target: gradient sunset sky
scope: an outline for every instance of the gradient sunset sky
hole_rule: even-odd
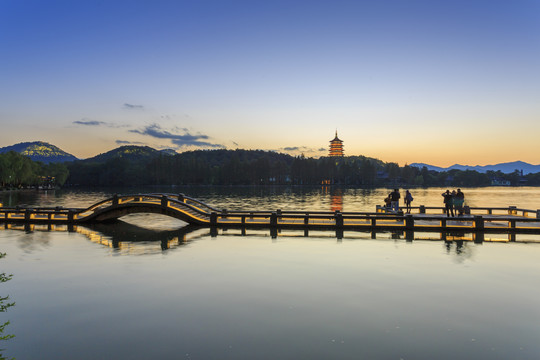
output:
[[[157,148],[172,148],[178,151],[223,148],[264,149],[316,157],[328,154],[328,145],[336,130],[344,143],[346,155],[363,155],[401,164],[419,162],[442,166],[455,164],[482,165],[519,160],[540,164],[540,0],[419,1],[409,0],[306,1],[254,0],[129,1],[101,0],[1,0],[0,5],[0,147],[24,141],[45,140],[83,159],[125,144],[147,145]]]

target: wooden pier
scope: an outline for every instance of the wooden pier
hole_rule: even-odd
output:
[[[412,208],[411,214],[396,213],[388,212],[380,206],[373,212],[359,212],[287,211],[278,209],[273,211],[217,209],[200,201],[181,194],[139,194],[135,195],[117,195],[86,208],[40,207],[0,207],[0,221],[7,225],[12,223],[27,224],[66,224],[70,225],[109,222],[113,221],[125,215],[137,213],[155,213],[173,217],[184,221],[188,224],[205,227],[228,228],[260,228],[322,230],[403,231],[444,232],[462,231],[471,232],[518,233],[540,234],[540,210],[521,209],[513,206],[496,208],[480,207],[466,207],[464,216],[447,217],[442,207],[417,206]]]

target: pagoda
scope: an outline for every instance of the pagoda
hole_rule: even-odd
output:
[[[336,132],[335,137],[334,139],[330,141],[329,156],[332,157],[342,157],[344,156],[343,145],[343,141],[339,139],[337,133],[337,129]]]

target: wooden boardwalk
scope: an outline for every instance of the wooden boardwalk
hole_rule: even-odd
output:
[[[387,212],[378,207],[375,212],[356,212],[284,211],[280,210],[270,211],[252,210],[236,211],[220,210],[195,199],[179,194],[139,194],[134,195],[114,196],[84,209],[78,208],[51,207],[47,208],[19,207],[11,208],[0,207],[0,222],[7,224],[15,223],[32,224],[87,224],[113,221],[125,215],[137,213],[155,213],[173,217],[195,226],[226,228],[262,228],[340,230],[360,230],[369,231],[373,230],[442,232],[461,231],[540,234],[540,210],[519,209],[513,206],[501,208],[466,207],[466,215],[459,217],[447,217],[442,207],[413,206],[411,214],[395,213]]]

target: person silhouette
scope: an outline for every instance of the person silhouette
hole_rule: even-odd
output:
[[[446,190],[446,192],[442,193],[443,198],[444,197],[443,201],[445,205],[445,211],[447,215],[447,217],[451,217],[450,216],[454,217],[453,204],[453,197],[449,190]]]
[[[464,194],[461,190],[462,189],[457,189],[456,196],[455,194],[454,201],[454,206],[458,216],[463,216]]]
[[[390,195],[391,199],[392,211],[396,212],[396,214],[399,210],[399,202],[400,196],[399,189],[396,188]]]
[[[412,194],[411,194],[409,190],[406,190],[406,194],[405,195],[404,200],[406,207],[406,213],[410,213],[411,211],[411,203],[413,200]]]

